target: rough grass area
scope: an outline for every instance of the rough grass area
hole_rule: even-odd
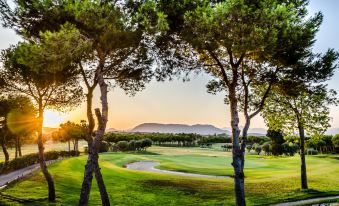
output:
[[[106,185],[112,205],[234,205],[233,179],[216,179],[187,177],[130,170],[122,167],[128,163],[143,160],[152,160],[161,162],[160,168],[164,169],[214,175],[232,175],[231,158],[231,153],[213,150],[194,148],[171,148],[153,147],[148,152],[140,154],[136,153],[106,153],[100,155],[100,163]],[[339,195],[339,183],[338,179],[339,169],[339,160],[334,156],[307,156],[309,184],[310,190],[300,190],[300,178],[299,157],[271,157],[252,155],[246,155],[245,181],[246,195],[248,205],[263,205],[281,202],[290,201],[322,196]],[[0,197],[0,205],[77,205],[83,174],[86,156],[76,157],[53,164],[49,168],[55,179],[57,194],[57,202],[48,204],[46,200],[47,194],[47,189],[42,174],[38,174],[18,183],[2,193],[11,197],[20,198],[27,202],[21,203]],[[90,205],[100,205],[100,196],[94,180],[90,198]]]

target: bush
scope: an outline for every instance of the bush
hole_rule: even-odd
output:
[[[319,153],[318,150],[316,150],[312,148],[308,149],[306,149],[305,153],[308,155],[317,155]]]
[[[299,149],[299,147],[297,144],[291,143],[285,142],[287,143],[282,144],[282,151],[284,155],[289,156],[294,156],[296,152],[297,153]]]
[[[258,155],[260,155],[261,151],[262,151],[262,147],[259,145],[255,147],[255,150]]]
[[[129,146],[128,142],[126,141],[118,141],[116,145],[119,151],[127,151]]]
[[[99,152],[98,150],[99,153],[108,152],[109,150],[110,144],[109,143],[105,141],[101,141],[99,145]]]
[[[233,146],[232,143],[225,143],[227,144],[220,146],[222,147],[224,151],[228,151],[232,150]]]
[[[38,153],[32,153],[34,154],[29,154],[9,161],[7,165],[4,165],[4,163],[0,163],[0,174],[9,172],[27,167],[37,163],[39,163],[39,157]],[[76,151],[70,151],[72,152],[66,151],[48,151],[50,152],[45,152],[44,155],[46,161],[52,160],[56,160],[60,158],[68,157],[73,156],[78,156],[80,152]]]
[[[339,134],[337,134],[333,136],[332,139],[332,143],[334,146],[339,148]]]
[[[262,147],[257,143],[256,143],[252,145],[252,150],[254,150],[259,156],[262,150]]]
[[[248,136],[247,139],[247,143],[251,144],[255,144],[255,143],[259,144],[259,145],[264,143],[271,140],[269,139],[271,138],[264,136]]]
[[[252,145],[247,145],[246,148],[248,152],[249,154],[252,148]]]
[[[151,140],[147,138],[142,140],[141,141],[141,149],[147,150],[146,149],[148,148],[146,147],[151,147],[152,145],[152,140]]]
[[[128,150],[133,151],[137,150],[136,149],[136,144],[135,146],[136,141],[134,140],[132,140],[128,142]]]
[[[262,150],[264,151],[266,155],[270,155],[272,151],[272,147],[270,143],[268,142],[264,143],[262,146]]]

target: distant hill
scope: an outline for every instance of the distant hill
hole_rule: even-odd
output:
[[[137,126],[131,130],[131,132],[135,132],[156,133],[195,133],[203,135],[210,135],[226,133],[226,134],[230,134],[231,133],[227,130],[223,130],[212,125],[208,125],[198,124],[194,125],[178,124],[170,124],[150,123],[144,123]]]
[[[329,128],[325,133],[325,134],[330,135],[332,135],[339,134],[339,128]]]

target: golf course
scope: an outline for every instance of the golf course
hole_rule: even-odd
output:
[[[231,152],[225,152],[216,148],[208,149],[196,147],[187,148],[171,147],[161,147],[153,146],[145,152],[136,153],[132,152],[127,153],[113,152],[101,153],[99,158],[101,169],[112,205],[234,205],[233,178],[232,180],[233,169],[231,165],[232,157]],[[339,157],[334,155],[319,155],[306,157],[308,168],[309,190],[300,190],[300,165],[299,154],[292,157],[278,157],[250,154],[246,154],[245,181],[246,200],[249,205],[267,205],[317,197],[339,195],[339,183],[338,179],[339,169]],[[88,156],[82,156],[66,159],[50,165],[49,169],[55,180],[56,190],[56,202],[48,203],[47,185],[41,172],[35,173],[10,186],[1,194],[7,197],[20,197],[20,201],[14,201],[7,198],[0,198],[0,205],[77,205],[83,176],[83,170]],[[189,173],[223,176],[230,176],[230,178],[212,178],[188,177],[169,174],[162,174],[153,172],[137,171],[125,168],[126,164],[139,161],[153,161],[161,163],[156,168],[163,170],[179,171]],[[89,205],[100,205],[101,201],[99,191],[94,179]],[[330,202],[338,202],[338,199]]]

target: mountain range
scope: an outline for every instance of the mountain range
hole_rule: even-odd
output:
[[[106,131],[109,132],[131,132],[154,133],[196,133],[202,135],[214,135],[225,134],[230,135],[231,133],[231,129],[229,128],[219,128],[212,125],[206,124],[197,124],[193,125],[181,124],[172,124],[150,123],[144,123],[139,125],[138,125],[132,129],[125,131],[115,130],[117,129],[111,128]],[[266,132],[266,130],[261,128],[253,128],[249,130],[249,137],[250,135],[257,136],[265,136]]]

